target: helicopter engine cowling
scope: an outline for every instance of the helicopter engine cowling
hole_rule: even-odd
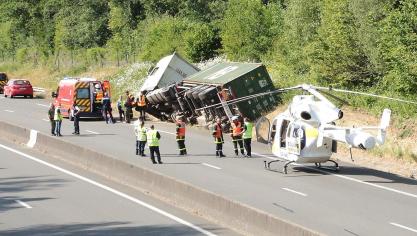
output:
[[[313,121],[326,124],[342,118],[344,113],[339,109],[324,102],[320,101],[316,101],[312,95],[298,95],[293,98],[293,101],[290,107],[290,111],[292,116],[299,119],[306,121]]]
[[[371,149],[375,147],[376,143],[376,138],[371,135],[367,133],[363,132],[354,132],[356,133],[348,134],[346,138],[347,143],[356,148],[359,148],[365,150]]]

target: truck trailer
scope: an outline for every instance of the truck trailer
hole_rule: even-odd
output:
[[[273,83],[264,65],[257,63],[247,63],[226,62],[220,63],[201,71],[197,71],[182,79],[180,78],[170,83],[159,84],[152,89],[148,90],[150,86],[143,86],[142,91],[146,91],[147,107],[146,111],[150,114],[162,120],[174,121],[179,117],[191,124],[207,125],[213,122],[218,117],[226,121],[230,120],[234,116],[246,117],[255,120],[274,108],[278,102],[278,97],[275,95],[268,95],[259,97],[249,100],[241,101],[230,104],[229,101],[250,95],[275,90]],[[147,80],[152,77],[148,76],[144,84],[150,84]]]

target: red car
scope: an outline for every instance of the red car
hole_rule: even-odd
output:
[[[5,97],[10,96],[10,98],[12,98],[16,96],[21,96],[33,98],[33,90],[32,86],[29,81],[25,80],[9,80],[5,87],[4,88],[4,95]]]

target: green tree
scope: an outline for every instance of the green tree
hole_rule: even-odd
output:
[[[141,57],[146,60],[155,61],[159,60],[160,58],[176,51],[180,53],[180,54],[184,54],[185,43],[184,34],[188,31],[190,22],[183,18],[177,17],[173,17],[165,15],[165,16],[150,19],[144,22],[140,27],[144,29],[141,35],[143,36],[142,54]]]
[[[267,6],[261,3],[261,1],[245,0],[230,0],[223,21],[220,23],[221,27],[221,35],[224,51],[229,58],[233,60],[252,60],[259,61],[262,55],[268,52],[272,45],[274,37],[277,35],[274,19]],[[278,10],[276,7],[274,10]]]
[[[388,13],[386,18],[382,22],[379,32],[381,37],[378,43],[378,47],[381,52],[381,57],[383,62],[384,72],[384,77],[381,85],[384,89],[397,92],[405,96],[411,96],[415,98],[415,94],[417,93],[417,65],[416,61],[417,49],[417,0],[408,0],[406,1],[398,1],[387,8]]]
[[[194,61],[201,61],[210,59],[218,54],[217,50],[220,48],[220,39],[218,33],[219,30],[208,24],[200,23],[194,23],[191,27],[185,34],[185,49],[186,57]]]
[[[371,76],[369,68],[372,64],[364,52],[362,46],[358,42],[355,36],[357,35],[357,27],[355,19],[349,9],[349,0],[324,0],[322,5],[321,16],[322,21],[318,30],[318,34],[309,50],[310,56],[311,75],[320,83],[327,84],[331,84],[350,87],[364,85],[369,86],[375,82]]]

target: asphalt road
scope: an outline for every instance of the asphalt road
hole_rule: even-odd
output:
[[[234,158],[231,142],[227,141],[224,149],[227,158],[215,158],[215,149],[209,131],[201,129],[188,128],[186,142],[189,156],[179,158],[174,135],[175,125],[158,122],[153,124],[162,132],[161,151],[164,165],[152,165],[148,158],[134,156],[135,138],[132,125],[121,123],[107,125],[102,121],[81,121],[81,136],[72,136],[72,122],[64,119],[62,139],[108,154],[135,165],[143,166],[222,195],[328,235],[417,235],[417,181],[370,169],[363,168],[347,163],[341,163],[341,172],[335,173],[316,169],[311,166],[296,166],[291,168],[288,175],[277,172],[267,171],[263,168],[263,161],[273,158],[267,146],[254,143],[255,158]],[[48,101],[40,99],[0,99],[0,119],[49,134],[49,124],[47,120],[47,111]],[[282,165],[276,164],[277,171],[281,170]]]
[[[0,171],[0,235],[117,235],[235,235],[230,230],[224,229],[173,208],[134,190],[124,188],[95,176],[76,169],[63,168],[61,162],[58,168],[48,160],[46,165],[43,161],[48,158],[38,153],[25,149],[4,141],[0,141],[0,154],[1,158]],[[199,229],[197,230],[178,221],[176,217]],[[163,210],[163,213],[156,211]],[[18,152],[26,153],[22,155]]]

